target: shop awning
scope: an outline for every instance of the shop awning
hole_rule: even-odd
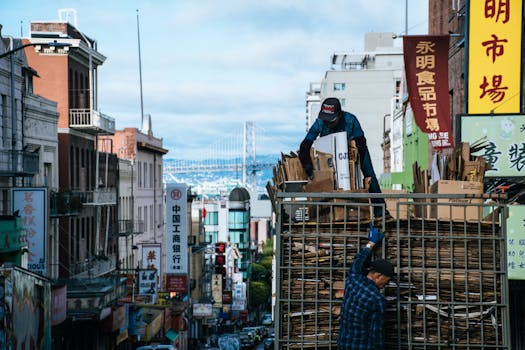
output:
[[[178,332],[175,331],[171,329],[170,329],[165,333],[165,337],[171,341],[172,343],[176,340],[178,336]]]

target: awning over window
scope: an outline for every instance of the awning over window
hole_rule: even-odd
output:
[[[171,341],[172,343],[176,340],[178,336],[178,332],[175,331],[171,329],[170,329],[165,333],[165,337]]]

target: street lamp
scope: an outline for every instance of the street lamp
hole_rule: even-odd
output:
[[[14,53],[27,47],[34,46],[39,46],[44,44],[42,43],[27,43],[4,53],[0,55],[0,59],[11,55]],[[47,43],[48,46],[53,47],[67,47],[71,46],[71,44],[58,42],[55,39],[55,41]]]

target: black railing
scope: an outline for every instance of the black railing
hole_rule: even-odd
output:
[[[0,150],[0,175],[8,176],[12,176],[31,175],[37,174],[39,169],[39,156],[37,153],[33,153],[19,150]]]
[[[117,232],[119,236],[125,236],[133,234],[140,234],[144,233],[145,228],[144,226],[144,222],[141,220],[119,220],[118,225],[118,232]]]
[[[50,214],[52,217],[65,216],[72,216],[79,215],[82,209],[82,205],[86,200],[86,192],[57,192],[53,191],[50,195]]]

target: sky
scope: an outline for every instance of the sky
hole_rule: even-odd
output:
[[[116,118],[116,128],[140,127],[141,116],[137,9],[139,16],[140,47],[144,114],[151,114],[153,134],[163,139],[164,147],[170,150],[166,158],[197,159],[231,139],[242,139],[244,121],[255,121],[257,140],[257,154],[276,154],[296,151],[305,134],[305,94],[311,82],[320,82],[330,65],[331,54],[338,52],[363,52],[366,32],[383,32],[404,33],[406,4],[408,9],[408,34],[426,34],[428,30],[428,1],[422,0],[208,0],[190,1],[86,0],[82,1],[50,0],[0,0],[0,22],[3,36],[28,37],[30,21],[58,21],[58,9],[71,8],[77,11],[77,27],[88,36],[97,40],[98,49],[107,59],[98,71],[98,104],[100,112]]]

